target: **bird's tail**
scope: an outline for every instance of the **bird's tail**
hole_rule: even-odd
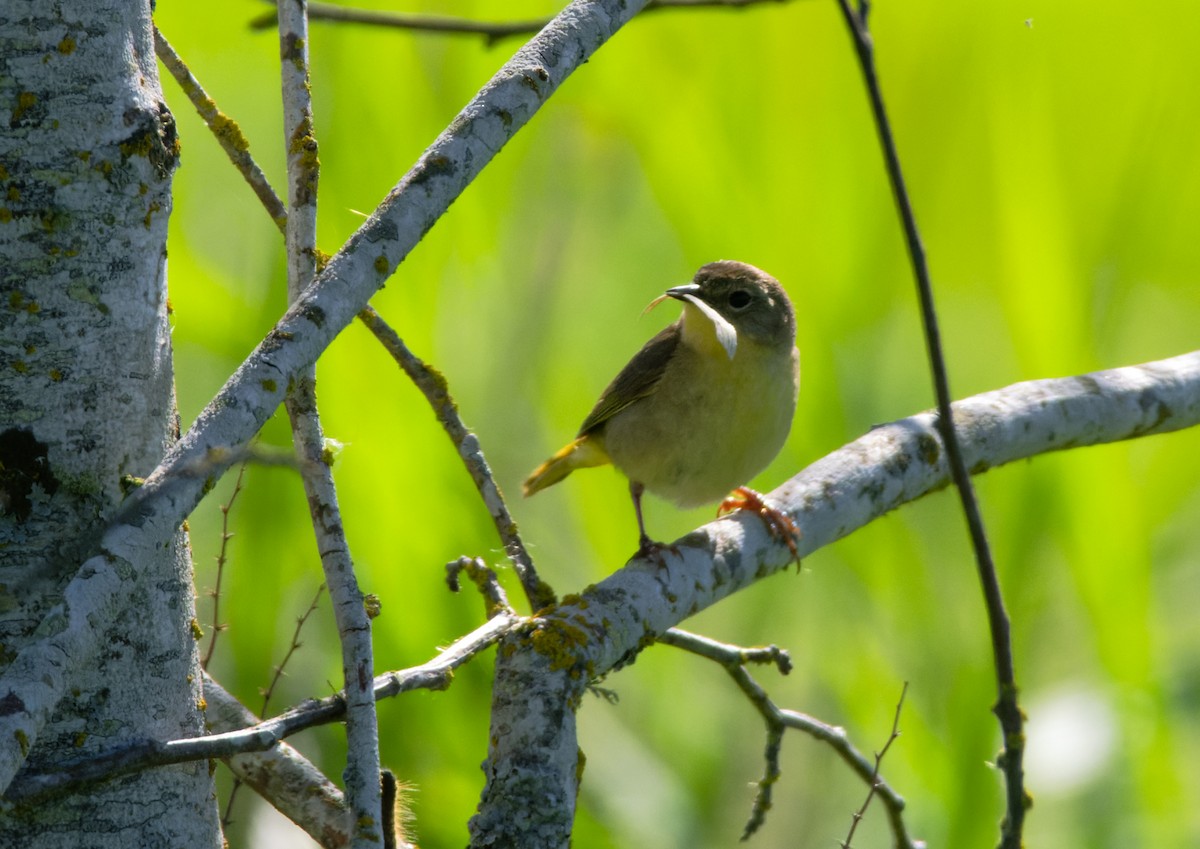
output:
[[[535,469],[522,484],[523,495],[527,497],[562,480],[575,469],[606,464],[610,461],[599,440],[586,434],[573,441]]]

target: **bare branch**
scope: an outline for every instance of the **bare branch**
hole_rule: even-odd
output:
[[[782,774],[779,761],[785,725],[779,717],[779,712],[765,691],[746,671],[745,664],[752,659],[759,663],[775,663],[784,675],[791,669],[791,661],[786,652],[775,646],[751,649],[723,643],[678,629],[672,628],[659,637],[658,642],[674,646],[718,663],[734,680],[763,718],[767,726],[767,741],[764,753],[765,766],[764,775],[759,781],[750,816],[740,837],[744,841],[758,831],[772,805],[773,788]]]
[[[826,724],[811,716],[795,711],[780,709],[779,714],[781,722],[789,728],[801,731],[829,745],[858,776],[871,785],[884,804],[898,849],[924,849],[926,843],[914,839],[906,833],[902,817],[905,802],[887,783],[878,777],[875,764],[851,744],[842,728]]]
[[[455,561],[446,564],[446,579],[449,589],[457,594],[461,588],[459,578],[460,574],[465,574],[477,587],[484,599],[487,617],[490,618],[502,612],[511,612],[507,597],[497,578],[496,573],[486,565],[482,558],[462,556]]]
[[[368,307],[359,314],[360,320],[367,326],[406,374],[426,397],[438,420],[456,448],[490,514],[506,552],[513,564],[532,610],[538,610],[555,602],[553,590],[539,578],[531,558],[521,538],[515,521],[494,478],[475,435],[466,428],[450,395],[446,380],[440,373],[412,353],[399,336],[372,308]]]
[[[349,845],[353,831],[353,818],[341,790],[314,765],[286,743],[281,742],[264,751],[228,756],[224,762],[239,783],[245,783],[327,849],[339,849]],[[239,730],[258,723],[260,719],[206,674],[204,681],[207,720],[211,730],[220,733]]]
[[[860,818],[871,798],[879,793],[887,807],[896,847],[915,849],[923,844],[913,839],[908,833],[902,817],[904,802],[879,776],[879,767],[883,755],[899,732],[894,726],[892,737],[876,757],[874,767],[849,743],[844,731],[793,711],[780,710],[745,668],[747,663],[775,663],[784,675],[790,671],[791,663],[787,653],[775,646],[748,648],[723,643],[673,627],[661,635],[657,641],[685,650],[720,664],[738,685],[763,718],[767,726],[767,740],[764,753],[765,771],[760,780],[752,811],[741,838],[746,841],[761,827],[772,804],[773,789],[781,775],[779,759],[784,729],[788,727],[803,731],[829,744],[871,787],[865,802],[856,816]],[[895,717],[898,724],[899,706]]]
[[[999,697],[993,708],[1001,726],[1003,749],[997,760],[1006,780],[1007,811],[1002,827],[1001,848],[1021,849],[1024,816],[1032,801],[1024,787],[1023,765],[1024,739],[1024,716],[1019,706],[1009,621],[985,528],[951,412],[952,397],[940,336],[931,279],[912,204],[909,198],[875,68],[873,43],[867,27],[868,0],[862,0],[856,13],[848,0],[837,0],[852,37],[867,90],[893,194],[902,223],[917,289],[938,411],[937,422],[968,529],[987,611]]]
[[[549,23],[550,18],[542,18],[512,21],[484,21],[452,16],[360,9],[327,3],[315,2],[309,4],[309,19],[336,22],[365,24],[433,34],[480,36],[489,47],[506,38],[537,33]],[[758,5],[786,3],[790,0],[650,0],[642,12],[678,9],[688,10],[711,9],[741,9]],[[256,29],[273,28],[276,24],[275,12],[269,12],[251,20],[250,26]]]
[[[345,697],[340,693],[317,700],[308,700],[275,717],[261,721],[252,726],[203,737],[167,741],[137,740],[76,761],[59,763],[53,771],[23,774],[9,786],[3,797],[6,802],[27,804],[45,794],[77,789],[81,786],[147,768],[210,758],[220,758],[271,750],[279,741],[302,730],[340,720],[345,717]],[[419,689],[442,690],[450,687],[454,670],[466,663],[520,625],[524,620],[512,614],[502,613],[453,643],[426,664],[383,674],[374,679],[373,690],[376,700]]]
[[[491,515],[505,549],[513,563],[532,610],[554,603],[553,589],[540,581],[527,550],[475,437],[465,426],[449,393],[443,376],[411,352],[396,333],[372,307],[366,306],[359,317],[426,397],[440,422],[456,447]],[[165,39],[158,35],[159,55],[179,81],[234,164],[261,199],[265,208],[280,228],[286,232],[288,215],[249,153],[249,144],[239,133],[231,134],[226,129],[237,126],[221,113]],[[309,151],[308,155],[315,161],[315,143],[307,145],[303,132],[294,149]],[[308,127],[311,132],[311,115]]]

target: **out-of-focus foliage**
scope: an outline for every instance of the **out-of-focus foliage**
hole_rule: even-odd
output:
[[[933,404],[904,249],[849,43],[832,0],[806,0],[739,11],[659,12],[632,23],[578,72],[428,235],[373,302],[418,353],[442,370],[506,492],[544,576],[563,594],[619,568],[637,539],[624,481],[608,469],[584,472],[527,502],[518,498],[521,477],[572,434],[607,380],[672,311],[638,317],[648,300],[713,258],[737,258],[765,267],[785,283],[797,307],[805,378],[790,443],[756,483],[765,489],[872,426]],[[1152,360],[1195,348],[1200,337],[1200,155],[1200,17],[1189,2],[941,2],[876,2],[871,18],[884,90],[932,267],[956,397],[1024,380]],[[1031,724],[1029,845],[1111,847],[1200,844],[1200,617],[1200,432],[1038,458],[977,480],[1014,626],[1017,670]],[[956,499],[947,492],[906,508],[685,624],[718,639],[786,646],[797,664],[789,678],[758,672],[777,702],[839,724],[868,753],[884,743],[902,681],[911,682],[901,730],[883,771],[908,800],[911,830],[935,846],[992,846],[1001,809],[988,633]],[[471,484],[426,405],[361,326],[350,327],[319,363],[319,393],[327,433],[347,444],[336,467],[346,525],[364,589],[383,599],[375,639],[380,670],[419,663],[482,619],[480,599],[446,592],[441,564],[465,553],[502,561],[497,540]],[[719,669],[662,647],[604,682],[621,696],[616,706],[592,699],[580,710],[581,746],[588,755],[575,846],[733,847],[762,769],[763,725]],[[320,244],[333,252],[520,41],[485,48],[479,41],[319,23],[312,28],[313,88],[322,156]],[[169,78],[163,84],[184,138],[169,251],[179,395],[185,425],[272,324],[285,302],[281,240]],[[299,483],[289,471],[254,467],[234,511],[215,674],[253,707],[321,577]],[[384,761],[411,784],[422,847],[463,846],[486,754],[490,656],[464,668],[450,692],[413,694],[381,706]],[[156,19],[283,190],[276,37],[246,29],[258,3],[160,1]],[[774,810],[753,846],[828,847],[843,836],[866,789],[820,744],[789,734]],[[310,622],[274,706],[328,692],[341,679],[331,619],[326,609]],[[202,620],[208,621],[221,499],[229,497],[228,478],[191,519]],[[495,18],[555,12],[553,3],[425,2],[405,8]],[[710,517],[707,509],[683,513],[651,498],[647,518],[654,535],[670,540]],[[343,753],[337,730],[305,733],[298,743],[336,776]],[[855,845],[887,846],[878,811],[872,812]],[[286,426],[276,417],[262,440],[286,446]]]

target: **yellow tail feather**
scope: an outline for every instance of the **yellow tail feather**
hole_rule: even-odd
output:
[[[523,495],[527,497],[562,480],[574,470],[580,468],[603,465],[611,461],[598,440],[590,435],[584,435],[573,441],[535,469],[522,484]]]

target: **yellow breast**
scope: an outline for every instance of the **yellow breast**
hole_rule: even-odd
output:
[[[717,339],[709,320],[685,306],[681,342],[654,392],[618,413],[605,425],[604,446],[614,465],[632,480],[640,482],[650,491],[685,508],[716,501],[763,469],[777,454],[788,435],[798,395],[799,361],[795,347],[767,347],[740,337],[732,360]]]

